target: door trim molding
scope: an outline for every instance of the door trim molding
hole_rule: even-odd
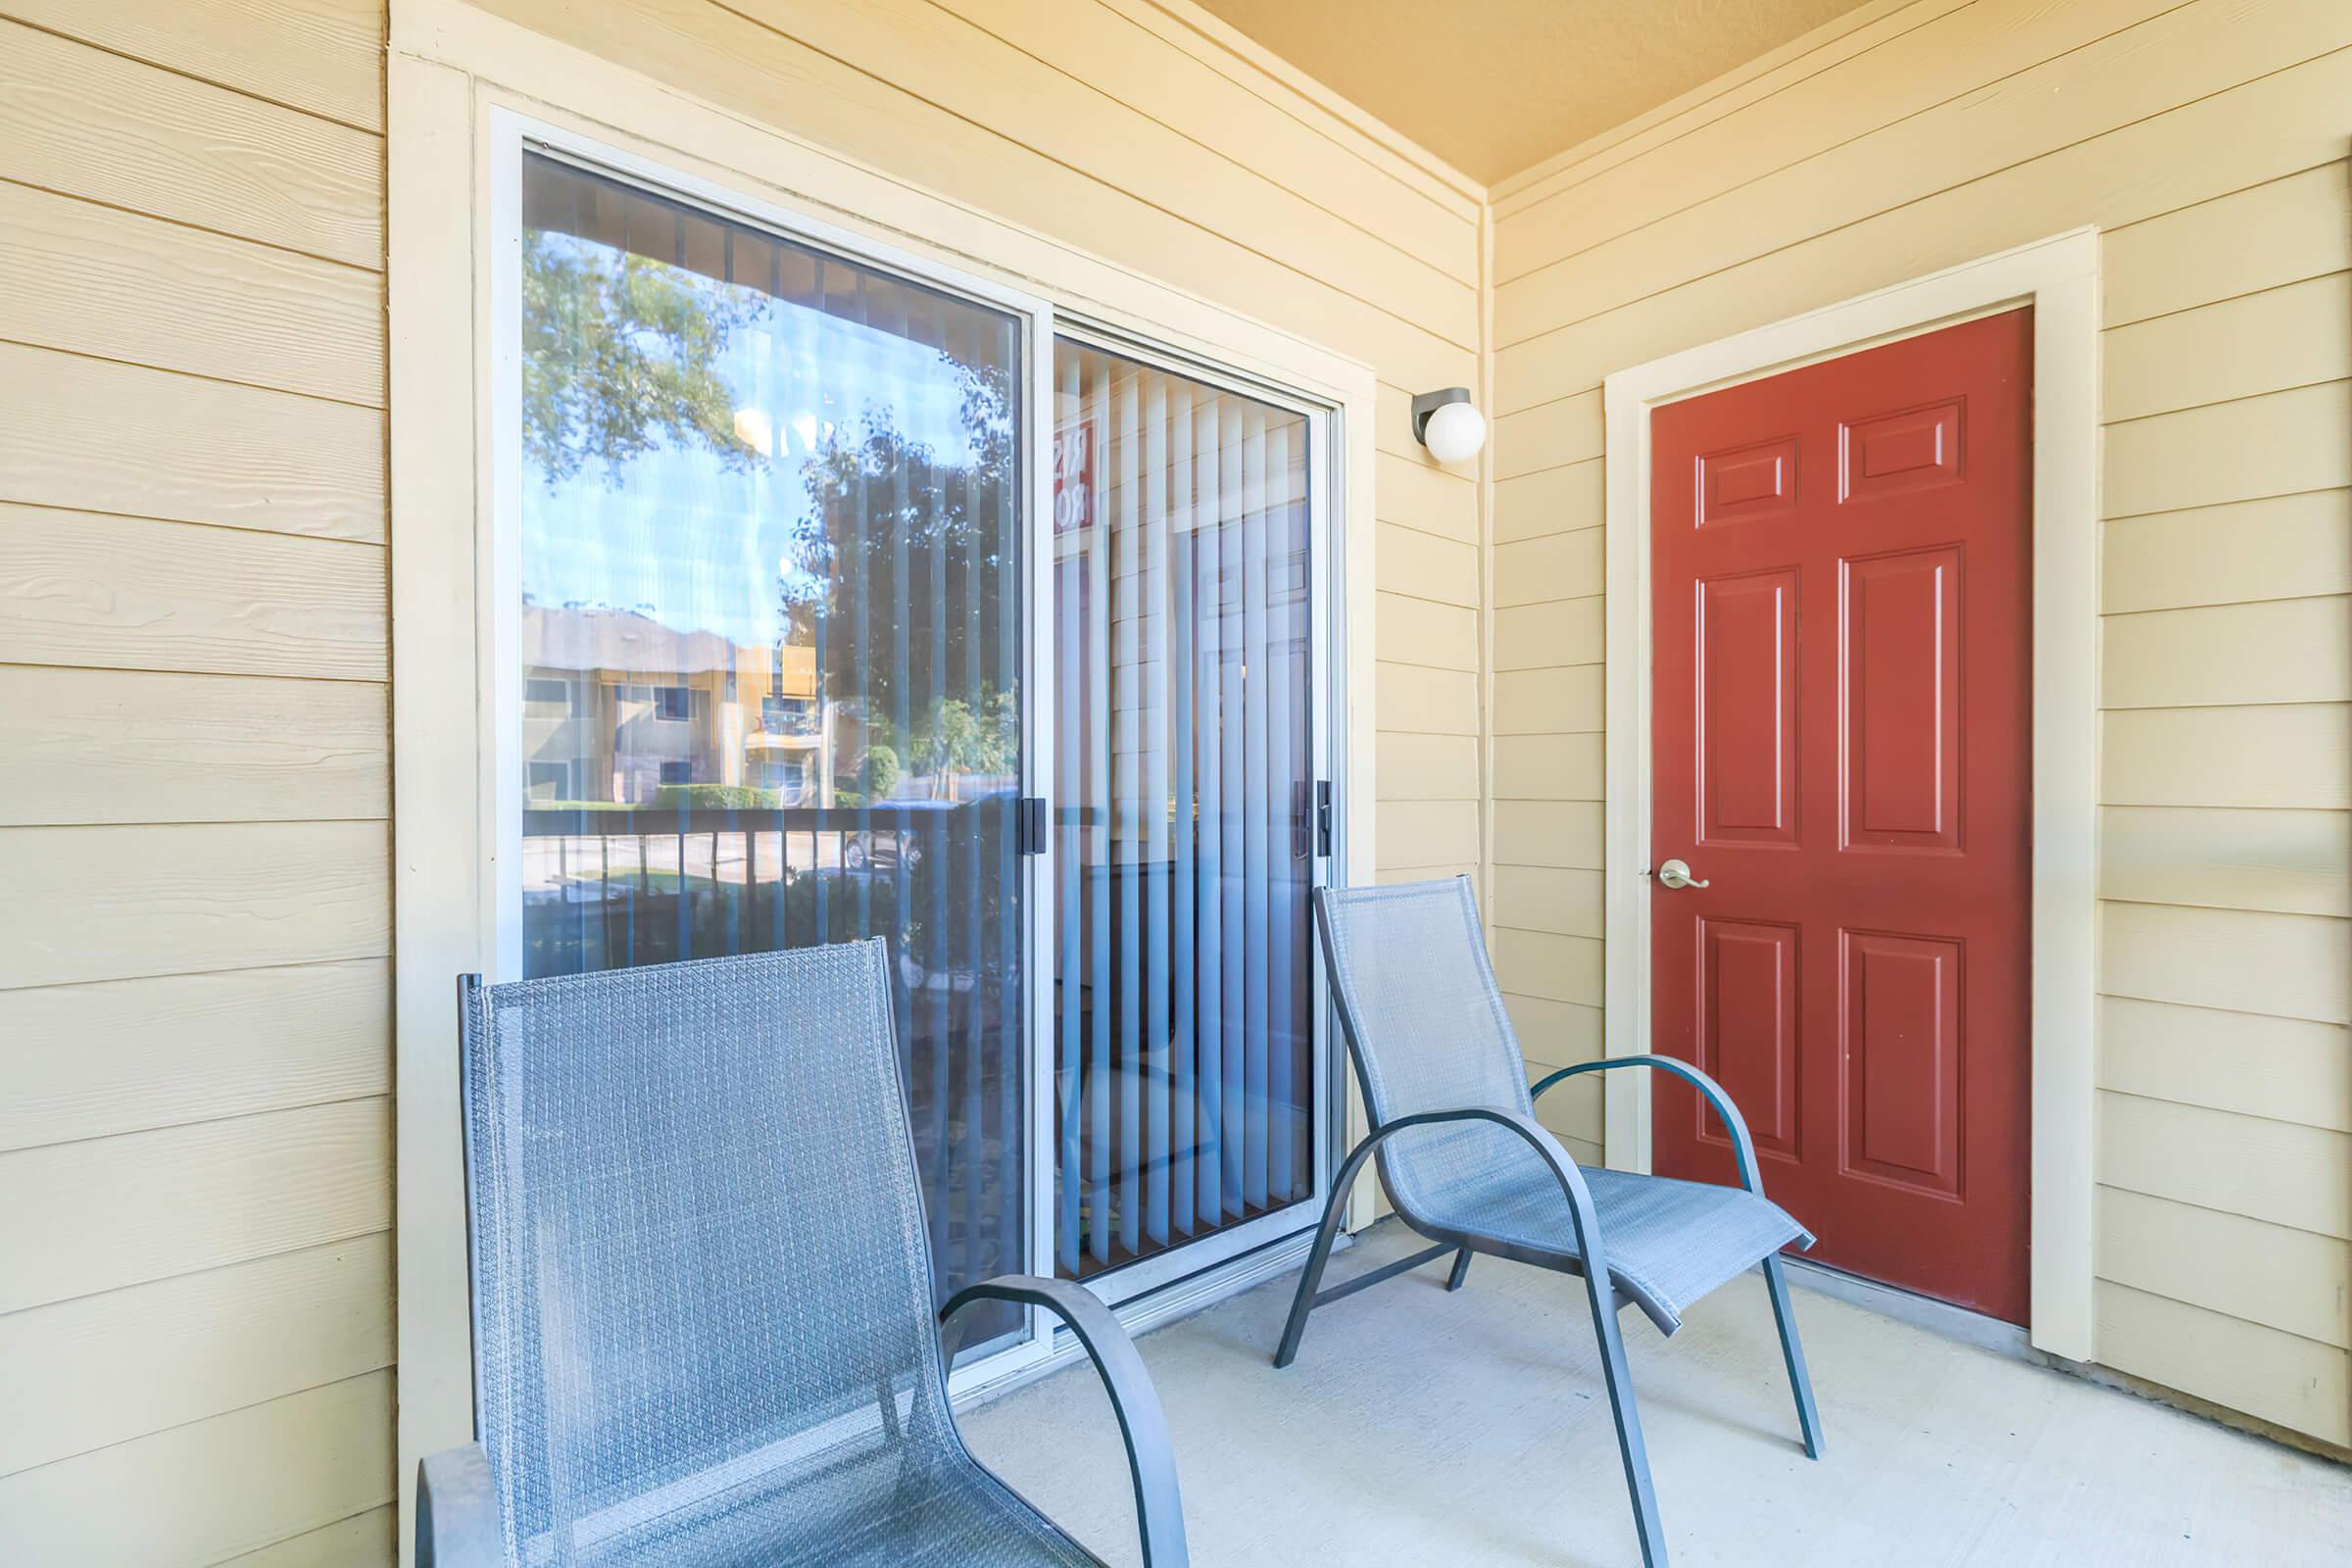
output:
[[[1650,930],[1646,876],[1650,832],[1649,411],[1693,395],[2023,305],[2034,306],[2032,859],[2031,879],[2031,1344],[2077,1362],[2094,1359],[2093,1263],[2098,699],[2098,232],[2083,227],[1618,371],[1605,379],[1606,654],[1604,857],[1604,1054],[1636,1055],[1649,1049]],[[1604,1092],[1604,1139],[1610,1168],[1650,1169],[1650,1101],[1646,1074],[1612,1074]]]

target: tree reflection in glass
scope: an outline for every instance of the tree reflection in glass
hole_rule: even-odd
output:
[[[1024,1264],[1020,893],[1013,831],[1019,777],[1020,323],[1015,318],[535,154],[523,163],[521,270],[522,926],[525,974],[545,975],[882,936],[892,949],[899,1032],[942,1290]]]

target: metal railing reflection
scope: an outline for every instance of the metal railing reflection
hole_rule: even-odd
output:
[[[540,975],[886,936],[905,961],[928,973],[952,971],[981,982],[1004,966],[1004,887],[1011,885],[1016,801],[1007,793],[966,802],[897,801],[868,807],[761,808],[567,808],[527,809],[522,813],[521,879],[526,974]]]

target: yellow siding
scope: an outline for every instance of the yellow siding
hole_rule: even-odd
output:
[[[2318,0],[2081,0],[1921,1],[1872,9],[1776,64],[1505,183],[1494,204],[1494,759],[1491,799],[1496,961],[1516,998],[1571,998],[1577,887],[1521,880],[1598,863],[1601,382],[1613,370],[2079,224],[2104,230],[2103,773],[2098,1357],[2113,1366],[2340,1444],[2348,1431],[2344,1305],[2352,1281],[2352,1066],[2347,1060],[2352,679],[2352,255],[2342,105],[2352,100],[2352,14]],[[1570,1062],[1598,1053],[1597,1019],[1515,1000],[1531,1063]]]
[[[12,1562],[337,1564],[390,1561],[393,1397],[381,102],[381,0],[0,2],[0,858],[12,875],[0,925],[0,1557]]]

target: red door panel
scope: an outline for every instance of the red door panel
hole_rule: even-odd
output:
[[[1699,581],[1695,624],[1699,677],[1695,730],[1701,758],[1699,838],[1706,843],[1789,844],[1795,839],[1795,622],[1798,580],[1792,570]]]
[[[2031,312],[2019,310],[1667,406],[1653,413],[1653,864],[1682,858],[1708,887],[1652,888],[1652,1049],[1696,1062],[1730,1090],[1755,1133],[1768,1192],[1820,1236],[1817,1259],[2022,1323],[2028,1300]],[[1662,1174],[1735,1180],[1724,1130],[1687,1087],[1663,1079],[1654,1088],[1653,1157]]]
[[[1845,1169],[1948,1195],[1959,1192],[1960,1085],[1959,1009],[1963,949],[1958,941],[1876,933],[1845,933],[1842,938],[1843,997],[1837,1027],[1846,1068]]]
[[[1798,933],[1794,926],[1734,921],[1702,921],[1700,926],[1702,1032],[1697,1065],[1724,1086],[1747,1122],[1757,1150],[1793,1154],[1797,1148],[1797,1037]],[[1700,1097],[1692,1095],[1690,1103],[1700,1111],[1696,1137],[1728,1152],[1728,1131]]]
[[[1962,549],[1955,544],[1843,563],[1839,658],[1841,843],[1847,847],[1957,853],[1961,760],[1959,660]]]

